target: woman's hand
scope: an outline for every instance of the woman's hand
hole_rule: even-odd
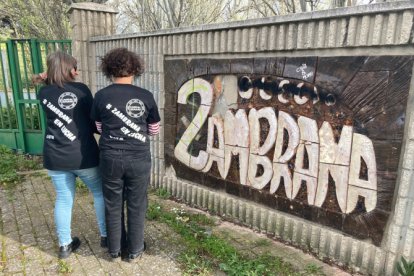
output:
[[[43,73],[39,73],[39,75],[42,80],[46,80],[47,78],[47,72],[41,72]]]

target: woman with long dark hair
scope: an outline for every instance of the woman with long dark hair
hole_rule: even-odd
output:
[[[38,97],[46,115],[46,124],[43,154],[43,162],[53,183],[56,193],[54,216],[59,245],[59,258],[66,258],[81,245],[79,238],[71,236],[71,230],[72,208],[75,196],[75,181],[78,176],[88,187],[94,196],[94,203],[101,239],[101,246],[106,247],[106,231],[102,183],[98,167],[99,163],[99,150],[93,134],[96,129],[94,123],[90,118],[90,112],[93,100],[91,92],[85,84],[74,81],[77,74],[77,63],[75,58],[61,51],[57,51],[49,55],[47,59],[47,73],[36,76],[37,81],[41,78],[46,85],[40,89]]]

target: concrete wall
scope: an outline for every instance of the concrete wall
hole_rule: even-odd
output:
[[[367,274],[380,275],[392,275],[395,271],[395,263],[401,254],[410,259],[414,258],[414,177],[414,81],[412,81],[407,108],[404,135],[392,212],[381,245],[375,246],[369,242],[350,237],[336,230],[242,199],[206,187],[199,184],[176,178],[173,168],[165,168],[164,155],[164,117],[170,114],[164,114],[165,100],[164,61],[185,58],[208,58],[221,59],[263,57],[322,56],[390,55],[414,55],[413,32],[414,2],[404,1],[291,15],[263,19],[158,31],[156,32],[91,38],[90,42],[94,50],[93,63],[90,68],[97,68],[99,57],[114,47],[126,47],[138,53],[144,58],[146,65],[146,73],[135,83],[153,92],[162,114],[161,134],[152,139],[151,151],[153,159],[152,174],[152,184],[156,187],[165,187],[175,196],[190,204],[215,211],[219,214],[237,221],[247,226],[267,233],[313,253],[323,259],[327,258],[339,264]],[[95,91],[110,84],[98,70],[94,69],[96,80],[90,90]]]
[[[89,39],[94,36],[105,35],[111,35],[115,33],[115,17],[118,12],[114,9],[105,5],[87,2],[72,4],[68,12],[70,19],[70,24],[72,32],[72,54],[78,61],[78,79],[90,87],[96,86],[96,67],[94,62],[95,60],[95,48],[89,43]]]

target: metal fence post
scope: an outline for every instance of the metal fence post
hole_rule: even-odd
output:
[[[18,60],[16,60],[18,57],[16,52],[16,48],[12,40],[7,40],[7,51],[8,55],[9,67],[11,78],[14,105],[16,110],[18,128],[17,139],[17,143],[19,146],[19,150],[26,152],[26,144],[24,136],[24,125],[23,118],[24,115],[20,106],[19,99],[20,101],[19,90],[20,92],[19,83],[19,75],[17,69],[17,64]]]
[[[30,45],[31,53],[32,65],[34,74],[37,74],[42,72],[42,66],[40,50],[40,44],[38,40],[36,39],[30,39]],[[46,122],[45,115],[39,103],[38,110],[39,108],[40,120],[40,125],[42,130],[43,136],[45,135],[46,127]],[[37,94],[38,90],[36,87],[36,92]]]

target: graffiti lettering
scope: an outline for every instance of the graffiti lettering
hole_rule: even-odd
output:
[[[307,65],[306,64],[302,64],[301,66],[296,69],[296,72],[301,73],[304,80],[309,80],[307,79],[313,76],[313,72],[309,72],[308,74],[305,70],[307,67]]]
[[[263,189],[269,185],[270,193],[275,193],[283,182],[287,198],[292,199],[296,198],[303,183],[306,183],[307,197],[308,204],[321,207],[327,196],[329,176],[334,180],[336,194],[340,208],[343,213],[349,213],[353,211],[360,196],[365,198],[366,211],[371,211],[376,207],[377,199],[377,172],[374,148],[371,140],[363,134],[353,133],[353,126],[343,125],[339,139],[335,140],[332,127],[329,122],[324,121],[319,129],[316,120],[303,116],[298,116],[296,120],[286,112],[277,110],[272,107],[231,110],[227,110],[224,116],[217,112],[208,118],[213,98],[213,88],[209,82],[200,78],[196,78],[185,83],[179,90],[177,102],[181,104],[187,104],[188,97],[193,93],[199,93],[201,97],[201,102],[197,112],[192,121],[188,124],[184,133],[175,147],[174,154],[177,159],[192,169],[208,173],[215,161],[220,175],[223,179],[227,178],[233,154],[239,157],[239,176],[241,185],[248,185],[257,189]],[[205,151],[200,150],[198,156],[192,156],[187,149],[207,121],[207,146]],[[267,136],[261,143],[262,126],[260,122],[265,120],[269,126]],[[246,93],[239,90],[239,95],[245,99],[251,98],[250,87]],[[360,174],[362,161],[367,170],[367,177],[361,178]],[[299,94],[296,101],[299,105],[305,100]],[[289,169],[289,163],[294,161],[294,169]],[[272,160],[268,155],[273,148],[274,152]],[[245,76],[244,81],[249,82],[249,78]],[[279,85],[289,84],[287,80]],[[285,100],[282,96],[281,101]]]
[[[302,105],[306,103],[311,99],[314,104],[320,101],[320,96],[316,87],[308,84],[304,82],[300,82],[297,84],[292,83],[288,80],[274,81],[267,81],[263,76],[259,81],[259,79],[252,81],[248,76],[244,76],[239,79],[238,84],[238,90],[240,97],[247,100],[251,98],[256,87],[259,91],[260,97],[264,100],[270,100],[274,94],[278,95],[278,100],[282,103],[286,104],[290,101],[283,94],[291,94],[297,104]],[[334,105],[336,100],[334,95],[329,94],[329,99],[326,97],[323,98],[323,102],[327,105]]]

